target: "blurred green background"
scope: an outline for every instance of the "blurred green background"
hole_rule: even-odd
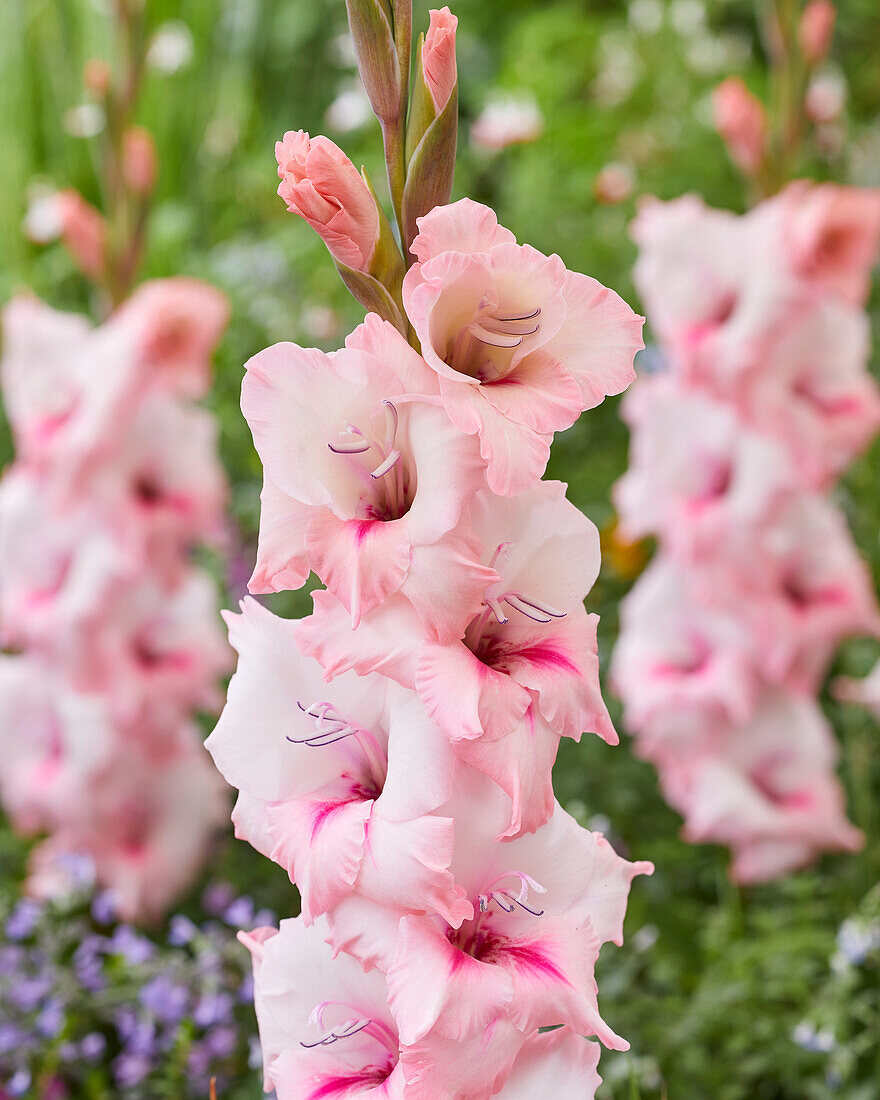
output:
[[[825,1097],[867,1100],[880,1096],[880,970],[876,953],[859,967],[847,963],[835,944],[839,927],[862,906],[866,920],[880,919],[880,900],[867,894],[880,878],[880,760],[876,728],[862,712],[826,701],[841,744],[851,817],[869,838],[862,854],[825,859],[816,869],[771,886],[741,890],[726,881],[726,852],[680,842],[678,818],[662,803],[652,768],[594,738],[563,747],[556,774],[559,799],[585,823],[607,828],[622,851],[657,863],[655,876],[635,883],[624,950],[605,949],[599,975],[603,1015],[633,1045],[630,1055],[602,1055],[603,1100],[641,1096],[688,1100],[796,1100]],[[756,5],[745,0],[456,0],[462,121],[456,193],[490,203],[519,238],[612,286],[637,307],[629,273],[635,253],[626,231],[639,195],[698,191],[714,204],[741,210],[746,196],[711,125],[710,90],[726,75],[739,72],[759,95],[767,87]],[[251,354],[280,338],[334,348],[361,317],[342,289],[320,240],[277,199],[273,143],[288,128],[328,133],[378,181],[383,173],[378,128],[360,112],[342,0],[147,0],[150,26],[167,37],[154,55],[138,119],[155,134],[162,164],[144,276],[191,273],[222,287],[232,302],[232,320],[218,357],[212,405],[221,420],[223,456],[233,484],[233,510],[243,554],[253,554],[261,471],[237,403],[243,364]],[[90,310],[89,290],[62,246],[34,247],[20,231],[28,203],[43,185],[74,186],[100,204],[90,142],[75,136],[85,60],[111,54],[110,24],[101,0],[4,0],[0,5],[0,301],[25,284],[57,307]],[[880,184],[880,7],[875,0],[842,0],[828,75],[847,86],[844,118],[824,128],[802,171],[813,176],[863,184]],[[601,527],[610,519],[609,489],[626,465],[626,434],[611,400],[556,440],[549,474],[570,482],[572,500]],[[533,96],[546,120],[541,139],[490,155],[469,141],[470,123],[500,90]],[[880,445],[850,470],[836,493],[863,551],[880,570]],[[219,844],[215,870],[282,915],[295,910],[295,895],[281,872],[230,836]],[[629,582],[608,564],[590,602],[602,614],[601,655],[605,662],[614,639],[616,607]],[[600,204],[594,191],[597,174],[608,164],[623,164],[633,177],[633,194],[617,204]],[[11,889],[22,866],[22,846],[0,832],[1,889]],[[857,640],[845,647],[834,670],[863,674],[877,653]],[[804,1019],[835,1036],[831,1050],[815,1050],[792,1035]],[[275,603],[284,614],[301,614],[307,601],[300,593]],[[258,1095],[256,1075],[241,1084],[241,1097]],[[0,425],[0,462],[11,456],[8,436]],[[416,26],[426,26],[427,5],[417,3]]]

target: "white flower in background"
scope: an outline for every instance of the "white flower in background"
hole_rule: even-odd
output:
[[[330,105],[325,114],[325,120],[329,129],[342,133],[346,133],[359,129],[372,119],[372,108],[359,80],[355,80],[345,84]]]
[[[812,77],[805,96],[805,108],[807,116],[814,122],[819,124],[833,122],[842,114],[846,103],[847,93],[847,86],[845,78],[838,70],[829,68]]]
[[[152,68],[166,74],[171,74],[185,67],[192,59],[194,47],[192,33],[186,24],[178,20],[171,20],[160,25],[153,37],[148,50],[146,60]]]
[[[522,91],[515,93],[500,93],[493,95],[471,127],[471,139],[474,144],[486,150],[497,151],[512,145],[532,142],[542,135],[544,127],[544,118],[535,98],[528,92]]]
[[[27,239],[37,244],[47,244],[58,239],[61,235],[63,228],[63,221],[56,198],[57,191],[53,188],[40,185],[30,190],[28,205],[22,223],[22,231]]]
[[[636,33],[644,35],[653,35],[659,31],[663,23],[664,9],[660,0],[632,0],[627,11],[627,16],[629,24]]]
[[[70,136],[80,138],[92,138],[102,131],[106,123],[106,118],[103,108],[95,103],[85,103],[69,109],[64,116],[64,129]]]

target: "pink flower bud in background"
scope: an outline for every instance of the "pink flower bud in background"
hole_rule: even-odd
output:
[[[457,82],[457,73],[455,47],[455,38],[458,21],[447,6],[439,10],[430,10],[430,23],[423,47],[421,56],[424,78],[432,99],[436,113],[440,114],[448,102]]]
[[[92,58],[87,61],[83,70],[83,82],[85,89],[98,98],[104,98],[109,90],[112,82],[112,70],[108,63],[98,58]]]
[[[745,174],[752,174],[758,169],[765,155],[767,130],[767,121],[764,107],[760,100],[747,89],[740,77],[730,77],[723,81],[713,92],[714,125],[727,146],[731,159]]]
[[[596,175],[593,186],[593,194],[597,201],[604,204],[613,205],[624,201],[631,195],[633,187],[633,173],[627,165],[617,162],[605,165]]]
[[[152,135],[143,127],[131,127],[125,133],[123,139],[123,171],[126,183],[133,192],[141,196],[148,196],[155,185],[158,169],[157,155]]]
[[[802,15],[799,33],[801,47],[805,60],[811,64],[816,64],[825,58],[829,52],[836,16],[836,9],[831,0],[809,0]]]
[[[99,278],[105,265],[106,227],[102,214],[74,189],[68,189],[58,193],[55,198],[61,225],[61,236],[81,271],[91,279]]]
[[[275,147],[280,182],[278,193],[290,211],[305,219],[324,241],[335,260],[356,271],[367,272],[379,237],[379,217],[375,199],[355,167],[342,150],[326,137],[320,136],[313,139],[304,131],[289,131]]]

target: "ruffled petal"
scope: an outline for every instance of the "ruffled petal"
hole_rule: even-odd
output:
[[[411,246],[411,251],[422,264],[445,252],[473,253],[488,252],[496,245],[504,243],[515,243],[515,237],[510,231],[498,225],[497,218],[493,210],[486,206],[466,198],[448,205],[434,208],[431,212],[417,220],[419,232]]]
[[[391,522],[376,520],[340,520],[328,509],[322,509],[315,514],[308,528],[306,543],[312,568],[351,614],[352,626],[357,627],[363,614],[370,612],[401,587],[407,575],[412,551],[407,518]]]
[[[281,491],[265,477],[261,497],[260,524],[256,564],[247,588],[250,592],[256,594],[298,589],[307,581],[310,571],[306,551],[306,530],[314,512],[313,507],[301,503]]]

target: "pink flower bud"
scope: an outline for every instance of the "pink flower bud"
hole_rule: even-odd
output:
[[[436,114],[440,114],[446,106],[457,82],[457,72],[455,48],[455,40],[458,21],[447,6],[439,10],[430,10],[430,24],[424,43],[421,56],[424,78],[432,99]]]
[[[155,184],[158,168],[155,146],[151,133],[140,127],[132,127],[125,132],[123,140],[123,173],[128,187],[138,195],[145,196],[151,192]]]
[[[69,189],[58,193],[56,197],[57,209],[61,225],[61,236],[77,264],[84,274],[93,279],[98,278],[104,270],[106,228],[104,220],[99,211],[85,200],[76,190]]]
[[[760,100],[750,92],[739,77],[729,77],[716,88],[713,94],[714,122],[717,130],[727,146],[732,160],[746,174],[754,174],[765,156],[767,129],[767,121],[764,107]]]
[[[97,98],[103,98],[109,90],[112,82],[112,71],[107,62],[93,57],[87,61],[83,70],[83,82],[86,89]]]
[[[615,162],[605,165],[597,174],[594,181],[593,192],[597,201],[604,204],[613,205],[624,201],[631,195],[633,187],[633,173],[627,165]]]
[[[810,0],[803,11],[799,32],[800,43],[805,60],[811,64],[816,64],[825,58],[829,52],[836,16],[836,9],[831,0]]]
[[[368,272],[380,231],[379,215],[375,200],[366,184],[344,152],[325,136],[313,138],[303,131],[289,131],[275,147],[280,182],[278,193],[290,211],[305,219],[324,241],[333,257],[342,264],[357,271]]]

